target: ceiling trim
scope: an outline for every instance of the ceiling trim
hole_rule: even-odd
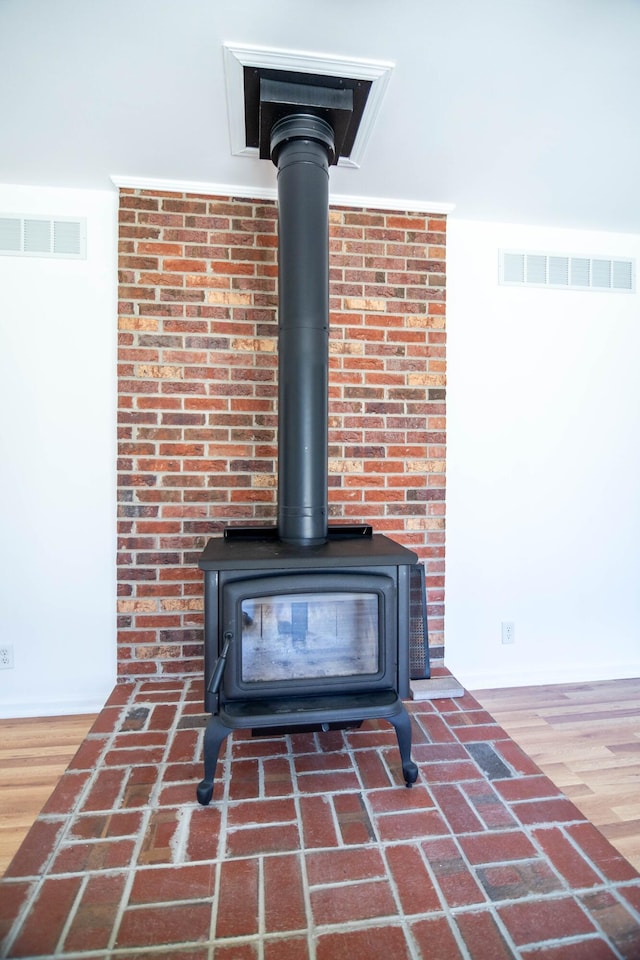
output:
[[[255,186],[154,178],[123,175],[112,175],[110,179],[117,188],[191,194],[261,200],[261,199],[277,201],[277,187],[264,188]],[[455,204],[417,199],[372,197],[330,193],[330,202],[333,207],[340,206],[447,215],[455,211]]]
[[[370,81],[371,87],[354,142],[349,157],[339,157],[338,166],[359,168],[370,136],[375,124],[395,64],[391,61],[384,61],[339,57],[326,54],[268,48],[229,42],[224,42],[223,47],[231,153],[236,156],[258,157],[259,149],[246,146],[245,124],[244,67],[251,67],[328,76],[345,77]]]

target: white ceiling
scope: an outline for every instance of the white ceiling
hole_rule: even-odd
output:
[[[222,44],[227,42],[353,58],[392,61],[394,69],[359,169],[332,168],[331,197],[361,197],[418,204],[455,204],[455,216],[640,233],[640,0],[0,0],[0,183],[109,188],[112,176],[225,185],[242,192],[272,188],[275,172],[269,161],[231,155]]]

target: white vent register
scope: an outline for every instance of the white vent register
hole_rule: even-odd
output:
[[[0,255],[49,257],[77,259],[84,259],[86,255],[86,219],[79,218],[8,215],[0,214]]]
[[[635,292],[635,263],[634,259],[526,252],[522,251],[500,251],[500,267],[499,280],[502,285],[519,286],[531,286],[588,291]]]

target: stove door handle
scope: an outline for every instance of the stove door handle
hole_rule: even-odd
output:
[[[208,692],[214,695],[218,694],[226,664],[226,659],[233,637],[232,633],[228,632],[224,634],[224,643],[222,651],[217,661],[208,686]]]

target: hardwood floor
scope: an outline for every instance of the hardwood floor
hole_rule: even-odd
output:
[[[29,719],[0,720],[0,876],[2,876],[29,829],[91,727],[95,719],[93,715]]]
[[[473,691],[478,700],[554,782],[640,871],[640,679],[556,686],[543,686]],[[0,721],[0,877],[94,721],[94,715]]]
[[[640,871],[640,679],[633,679],[555,686],[543,686],[473,691],[474,695],[506,731],[636,868]]]

